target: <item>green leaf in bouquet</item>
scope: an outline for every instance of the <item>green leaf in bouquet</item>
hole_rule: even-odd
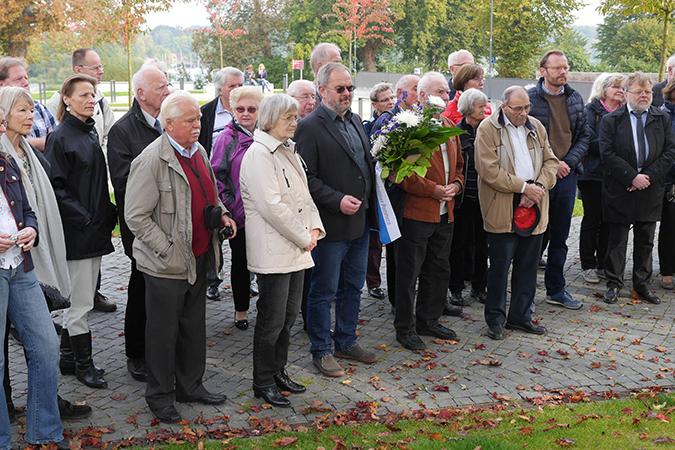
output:
[[[412,168],[412,171],[416,174],[421,177],[425,177],[426,174],[428,170],[428,167],[427,167],[416,166]]]
[[[381,179],[385,180],[386,179],[387,179],[390,173],[390,169],[387,167],[383,167],[383,168],[380,175]]]

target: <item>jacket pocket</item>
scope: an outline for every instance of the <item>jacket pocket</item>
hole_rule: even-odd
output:
[[[160,198],[159,200],[161,213],[170,214],[175,214],[175,205],[173,195],[173,189],[170,183],[161,183],[159,186],[159,190]]]

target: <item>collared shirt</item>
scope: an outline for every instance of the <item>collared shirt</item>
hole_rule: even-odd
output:
[[[639,144],[637,132],[637,118],[632,112],[634,111],[628,103],[626,105],[628,110],[631,124],[635,155],[636,153],[636,161],[640,162],[639,148]],[[644,130],[648,113],[648,110],[645,110],[641,117]],[[645,133],[646,158],[649,154],[649,143]],[[641,171],[642,167],[637,167],[637,171]]]
[[[525,126],[516,127],[508,118],[505,113],[503,115],[504,121],[511,141],[514,152],[514,165],[515,175],[524,181],[534,180],[534,166],[527,143],[527,138],[528,132]],[[524,191],[525,185],[522,186],[521,193]]]
[[[15,236],[18,231],[17,225],[3,189],[0,189],[0,232]],[[18,267],[23,261],[22,249],[15,245],[13,245],[4,252],[0,253],[0,269],[9,269]]]
[[[140,108],[143,115],[147,123],[153,128],[155,128],[155,124],[158,119],[154,117],[147,112],[141,108]],[[161,124],[160,127],[161,129]]]
[[[366,158],[366,151],[357,129],[351,120],[352,112],[348,110],[343,118],[336,112],[321,103],[320,107],[324,110],[335,123],[340,133],[355,156],[355,159],[363,174],[369,174],[371,170]],[[371,182],[370,177],[366,175],[364,178],[366,183],[366,187],[365,198],[361,199],[363,203],[364,207],[368,208],[368,200],[371,190]]]
[[[546,88],[545,84],[543,82],[542,84],[542,88],[546,94],[556,96],[564,94],[564,86],[561,86],[561,87],[558,92],[553,92]]]
[[[190,149],[185,149],[179,144],[167,133],[167,136],[172,147],[182,156],[187,158],[191,158],[198,150],[198,143],[196,142],[192,145]]]
[[[212,135],[212,142],[215,143],[219,134],[223,131],[226,126],[234,119],[233,114],[225,109],[221,101],[219,97],[215,112],[213,132]]]
[[[54,117],[45,106],[35,100],[34,106],[33,123],[32,131],[30,137],[38,138],[47,136],[47,134],[53,131],[57,124]]]

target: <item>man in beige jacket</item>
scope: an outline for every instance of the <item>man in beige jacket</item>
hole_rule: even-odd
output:
[[[548,191],[555,185],[558,162],[550,146],[545,129],[538,120],[528,115],[530,104],[527,92],[521,86],[511,86],[504,91],[502,104],[499,110],[478,127],[475,145],[475,164],[479,179],[479,198],[485,229],[488,235],[488,254],[490,263],[485,308],[485,318],[489,329],[488,336],[494,340],[504,339],[504,328],[541,335],[546,333],[546,329],[531,322],[531,306],[535,296],[537,266],[542,240],[542,234],[546,229],[548,221]],[[514,224],[514,205],[527,208],[535,208],[538,223],[526,230],[517,230]],[[508,271],[512,264],[511,299],[508,317],[506,313],[506,293],[508,278]]]
[[[231,226],[231,238],[236,232],[236,225],[216,195],[215,178],[204,148],[197,142],[200,130],[200,108],[195,98],[183,91],[176,91],[162,102],[159,118],[164,132],[133,160],[126,188],[125,219],[130,231],[134,234],[133,253],[138,269],[144,274],[146,290],[146,347],[145,352],[147,372],[146,401],[154,415],[162,422],[173,423],[182,420],[173,403],[222,404],[226,399],[225,395],[208,392],[202,382],[205,369],[206,351],[205,315],[206,275],[209,267],[218,267],[220,258],[220,244],[216,228]]]

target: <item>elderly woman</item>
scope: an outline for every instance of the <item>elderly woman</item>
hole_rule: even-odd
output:
[[[603,73],[598,76],[593,84],[589,102],[586,106],[587,127],[590,133],[590,140],[587,152],[583,160],[584,172],[579,176],[578,185],[584,209],[580,232],[579,247],[583,279],[589,283],[600,283],[600,277],[604,278],[604,261],[607,250],[607,239],[609,230],[602,219],[602,184],[603,174],[600,159],[598,139],[599,125],[602,117],[622,106],[625,101],[623,85],[625,77],[617,73]]]
[[[61,337],[61,369],[63,374],[74,373],[79,381],[88,386],[96,388],[107,388],[107,383],[103,377],[103,370],[95,367],[92,360],[92,340],[87,318],[88,313],[93,307],[93,300],[102,256],[114,251],[111,241],[111,232],[115,225],[117,216],[115,206],[110,202],[106,162],[95,131],[93,118],[96,99],[96,80],[86,75],[76,74],[65,80],[61,89],[61,98],[57,114],[60,125],[47,138],[45,155],[51,166],[50,176],[58,204],[65,236],[66,257],[72,285],[71,306],[64,314],[64,322]]]
[[[235,88],[230,95],[230,104],[235,118],[220,134],[213,147],[211,158],[211,162],[217,181],[218,194],[221,200],[231,214],[237,225],[238,232],[236,236],[228,241],[231,249],[231,283],[235,308],[235,326],[241,330],[246,330],[248,326],[247,314],[250,304],[250,294],[251,282],[247,264],[246,249],[245,216],[239,184],[241,166],[243,158],[253,141],[253,132],[257,123],[258,109],[263,96],[259,88],[248,86]],[[210,286],[214,285],[217,281],[210,279]]]
[[[456,91],[455,97],[448,104],[446,109],[441,115],[452,120],[454,124],[459,124],[463,116],[459,110],[458,103],[463,91],[473,88],[482,91],[484,88],[484,70],[479,64],[467,64],[462,66],[452,79],[453,87]],[[487,102],[485,110],[486,117],[491,115],[491,106]]]
[[[489,105],[487,96],[478,89],[470,88],[463,92],[458,103],[458,110],[462,117],[458,127],[466,132],[460,136],[464,161],[464,177],[465,183],[462,200],[455,214],[455,220],[450,257],[451,270],[449,287],[452,303],[462,307],[470,303],[463,298],[464,280],[470,277],[471,281],[471,291],[470,296],[481,303],[485,302],[487,283],[487,239],[485,234],[478,196],[477,176],[474,159],[474,142],[477,128],[486,116],[486,109]]]
[[[37,218],[41,245],[35,247],[30,251],[35,268],[36,277],[41,285],[47,290],[66,299],[70,297],[71,286],[67,268],[63,229],[56,199],[46,169],[49,165],[42,153],[34,150],[25,138],[31,134],[33,119],[33,99],[25,89],[15,87],[5,87],[0,90],[0,108],[7,111],[7,133],[0,138],[3,151],[13,157],[21,171],[22,181],[29,203]],[[90,414],[91,408],[85,405],[73,404],[59,397],[59,402],[62,418],[73,418]],[[5,334],[5,395],[11,419],[14,408],[11,399],[11,388],[8,367],[8,335]]]
[[[673,275],[675,271],[675,161],[667,175],[666,184],[666,190],[664,200],[661,223],[659,228],[658,247],[660,271],[662,277],[661,282],[661,286],[665,289],[672,290],[674,286],[673,279]],[[664,101],[662,109],[670,114],[673,133],[675,133],[675,79],[671,79],[663,89]]]
[[[38,220],[30,206],[28,197],[22,183],[22,173],[16,160],[5,152],[4,146],[0,156],[0,280],[0,336],[4,336],[7,319],[14,325],[23,343],[28,367],[28,395],[25,440],[29,443],[38,445],[56,443],[59,448],[68,448],[63,439],[63,427],[60,419],[57,398],[57,385],[58,381],[57,364],[58,340],[42,291],[39,286],[33,266],[31,251],[37,240]],[[4,390],[0,390],[0,448],[7,449],[12,447],[11,430]],[[0,135],[5,133],[7,123],[4,111],[0,109]],[[22,111],[22,115],[26,116],[33,114],[32,107]],[[3,354],[0,358],[2,365],[5,358]]]
[[[291,138],[296,130],[299,107],[297,101],[285,94],[276,94],[262,100],[258,126],[254,136],[254,140],[242,163],[240,184],[246,214],[248,269],[258,274],[259,295],[253,349],[253,389],[256,396],[275,406],[290,407],[290,401],[279,393],[279,389],[293,393],[305,392],[305,387],[290,379],[285,369],[289,344],[290,332],[299,310],[302,296],[304,270],[314,265],[310,252],[325,234],[319,214],[308,189],[304,163],[295,151]]]

